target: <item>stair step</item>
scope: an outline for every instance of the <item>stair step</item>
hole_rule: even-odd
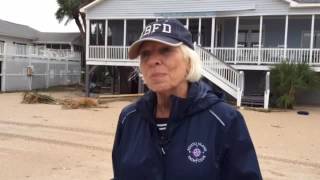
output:
[[[244,96],[243,95],[241,104],[247,106],[264,106],[264,98],[263,96],[251,95],[247,95],[249,96]]]

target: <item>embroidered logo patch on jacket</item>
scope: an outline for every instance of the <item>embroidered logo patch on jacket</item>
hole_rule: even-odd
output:
[[[191,162],[196,163],[200,163],[204,161],[206,157],[206,154],[207,150],[206,146],[199,142],[194,142],[190,144],[187,149],[188,153],[188,158]]]

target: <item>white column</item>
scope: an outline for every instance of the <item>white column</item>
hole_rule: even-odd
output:
[[[126,59],[126,48],[125,50],[126,44],[126,37],[127,25],[127,21],[128,20],[124,19],[124,29],[123,44],[123,59]]]
[[[107,53],[108,51],[107,52],[108,44],[108,31],[109,27],[108,23],[108,19],[106,19],[105,22],[105,59],[107,59]]]
[[[203,19],[199,18],[198,29],[198,45],[201,45],[201,24],[202,20]]]
[[[90,23],[89,19],[86,19],[86,48],[85,46],[86,50],[86,63],[89,58],[89,47],[90,41],[89,43],[90,31]]]
[[[234,64],[238,63],[237,62],[237,55],[238,51],[237,53],[238,45],[238,37],[239,23],[239,16],[237,16],[236,19],[236,23],[235,38],[235,51]]]
[[[2,84],[1,88],[3,89],[1,89],[4,93],[6,90],[6,72],[7,56],[7,44],[5,41],[3,45],[4,47],[3,55],[2,68]]]
[[[313,13],[312,17],[311,26],[310,41],[310,52],[309,52],[310,54],[309,59],[310,57],[309,61],[310,66],[312,63],[313,53],[314,37],[314,26],[315,20],[315,16]]]
[[[69,78],[69,58],[66,58],[65,61],[66,62],[65,66],[66,70],[65,77],[65,84],[68,85],[70,83]]]
[[[146,25],[146,19],[143,19],[143,31],[145,29]]]
[[[46,83],[46,88],[49,88],[50,84],[50,60],[48,57],[47,62],[47,68],[46,66],[47,70],[47,74]]]
[[[211,39],[211,52],[213,53],[214,48],[215,36],[215,17],[213,17],[212,20],[212,24]]]
[[[237,107],[240,107],[241,105],[242,97],[244,89],[244,73],[245,72],[241,71],[239,73],[239,81],[238,85],[237,100]]]
[[[287,57],[287,43],[288,29],[288,23],[289,19],[288,15],[286,15],[285,22],[285,30],[284,45],[284,59],[288,58]]]
[[[186,28],[189,29],[189,18],[186,18]]]
[[[270,72],[267,72],[266,75],[265,79],[266,81],[265,87],[264,102],[264,109],[268,109],[269,103],[270,87]]]
[[[69,42],[70,48],[71,53],[74,53],[74,46],[71,42],[70,44]]]
[[[260,21],[259,36],[259,43],[258,58],[258,65],[262,64],[261,63],[261,53],[262,39],[263,24],[263,16],[260,16]]]

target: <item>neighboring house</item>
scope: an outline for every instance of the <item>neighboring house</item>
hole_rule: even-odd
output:
[[[48,33],[40,32],[27,26],[6,21],[0,19],[0,91],[29,90],[43,88],[47,88],[51,86],[71,84],[79,83],[81,70],[80,53],[81,50],[80,33]]]
[[[120,94],[123,88],[131,89],[128,80],[128,67],[138,66],[138,60],[134,61],[128,60],[127,55],[128,48],[131,43],[138,39],[143,28],[147,24],[160,18],[177,18],[192,32],[193,40],[197,44],[196,49],[200,55],[203,62],[203,76],[230,95],[237,99],[237,106],[242,102],[263,104],[266,109],[269,103],[270,90],[269,85],[269,70],[273,65],[284,61],[309,64],[315,71],[320,72],[320,0],[187,0],[183,1],[165,0],[152,1],[140,0],[97,0],[80,10],[86,13],[87,20],[86,61],[88,67],[103,66],[110,66],[125,70],[120,71]],[[320,98],[311,98],[312,103],[320,102]]]

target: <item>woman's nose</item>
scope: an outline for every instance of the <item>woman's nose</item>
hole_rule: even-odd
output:
[[[160,65],[162,61],[162,56],[160,54],[156,53],[155,53],[151,55],[149,61],[147,62],[151,64],[149,65]]]

